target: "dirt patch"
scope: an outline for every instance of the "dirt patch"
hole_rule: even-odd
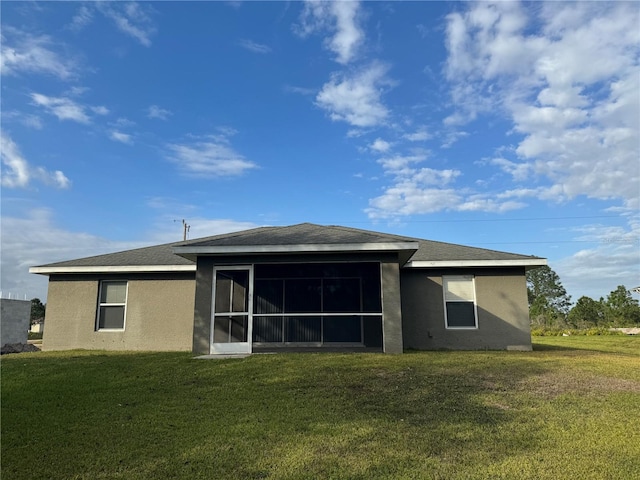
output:
[[[524,390],[528,390],[532,393],[543,397],[547,399],[554,399],[561,395],[571,393],[584,395],[608,393],[613,392],[627,392],[640,393],[640,382],[612,377],[592,375],[591,374],[579,375],[572,375],[565,373],[552,372],[546,374],[535,376],[520,384],[520,387]]]

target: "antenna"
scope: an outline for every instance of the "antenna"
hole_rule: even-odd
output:
[[[183,231],[183,241],[186,241],[187,239],[187,235],[190,229],[190,225],[188,225],[184,219],[182,219]],[[174,222],[178,222],[178,220],[174,220]]]

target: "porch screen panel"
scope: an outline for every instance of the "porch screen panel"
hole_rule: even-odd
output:
[[[360,343],[362,340],[362,316],[331,316],[324,319],[324,329],[323,333],[324,337],[324,342],[335,343],[343,342],[344,343]]]
[[[284,281],[280,279],[256,279],[254,283],[254,313],[259,314],[267,314],[282,313],[284,310]]]
[[[320,343],[322,339],[321,332],[322,326],[321,317],[312,317],[304,316],[302,317],[285,317],[286,331],[285,342],[292,343]]]
[[[285,297],[284,304],[286,313],[317,313],[321,312],[321,279],[303,279],[289,279],[285,280]]]
[[[263,264],[254,266],[253,341],[265,343],[301,344],[345,343],[376,347],[382,347],[382,313],[380,263],[376,262],[338,262],[334,263],[319,263]]]
[[[362,308],[361,287],[361,282],[359,278],[331,278],[323,280],[322,288],[323,296],[323,312],[336,312],[340,313],[347,312],[360,312]]]
[[[264,343],[279,343],[284,341],[283,332],[283,317],[279,316],[253,316],[253,342]]]

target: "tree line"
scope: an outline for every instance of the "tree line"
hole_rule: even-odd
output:
[[[571,298],[563,287],[559,277],[548,265],[527,271],[526,276],[530,318],[532,325],[543,327],[570,328],[580,329],[596,327],[613,327],[640,326],[640,303],[623,284],[619,286],[605,297],[595,300],[586,296],[580,297],[575,304],[571,303]]]

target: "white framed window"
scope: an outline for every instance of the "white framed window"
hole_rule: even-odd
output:
[[[442,277],[445,309],[445,325],[447,329],[478,329],[476,298],[475,295],[475,283],[473,275],[451,275]]]
[[[128,285],[127,281],[101,281],[100,286],[98,310],[96,324],[96,330],[125,330],[126,307]]]

